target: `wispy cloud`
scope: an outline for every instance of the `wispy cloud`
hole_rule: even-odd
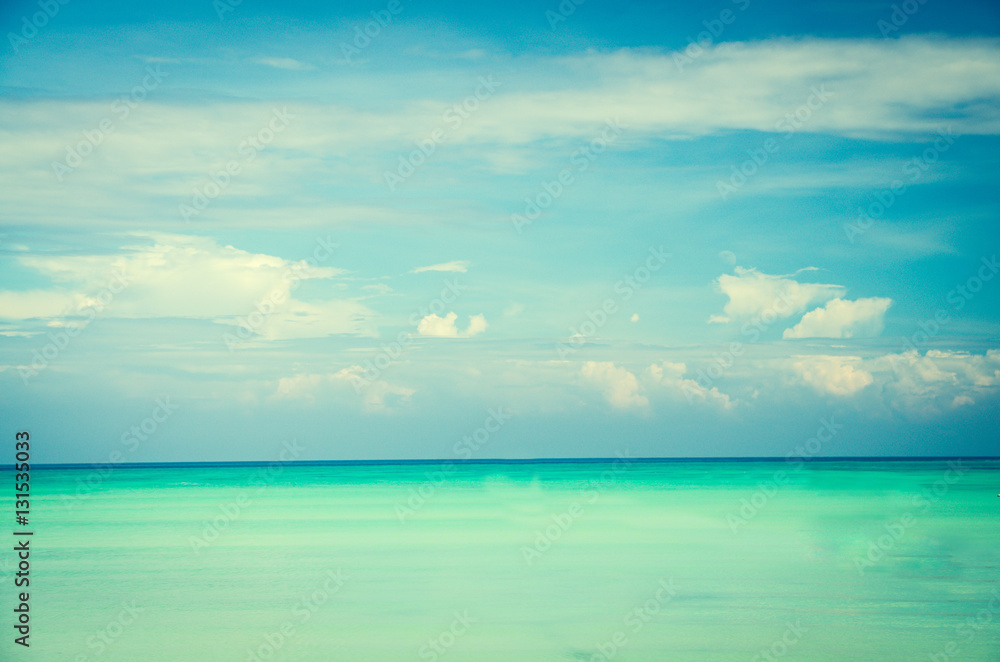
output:
[[[316,70],[315,65],[290,58],[284,57],[258,57],[253,60],[254,63],[280,69],[296,71]]]
[[[457,260],[449,262],[415,268],[409,272],[414,274],[426,272],[449,272],[466,273],[471,263],[465,260]]]

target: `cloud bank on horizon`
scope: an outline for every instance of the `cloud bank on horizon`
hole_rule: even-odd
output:
[[[866,3],[723,2],[692,8],[519,3],[501,8],[400,3],[286,6],[193,2],[121,10],[112,3],[62,5],[37,26],[38,3],[14,2],[0,11],[6,49],[0,55],[0,389],[9,408],[0,433],[27,426],[50,439],[41,462],[102,462],[165,395],[180,406],[127,461],[266,460],[290,436],[305,441],[308,459],[442,458],[492,408],[503,407],[513,418],[476,457],[611,456],[622,448],[643,456],[783,456],[832,417],[845,426],[828,455],[995,455],[1000,399],[1000,301],[996,186],[1000,149],[1000,8],[989,2],[925,3],[908,13]]]

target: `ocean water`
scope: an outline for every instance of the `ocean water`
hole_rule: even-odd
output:
[[[517,661],[1000,660],[1000,461],[887,461],[623,462],[616,463],[319,465],[136,467],[33,469],[31,488],[30,650],[14,644],[14,552],[0,552],[0,604],[3,615],[0,660],[141,662],[215,660],[512,662]],[[13,532],[13,497],[0,506]],[[14,473],[3,470],[0,480],[11,486]]]

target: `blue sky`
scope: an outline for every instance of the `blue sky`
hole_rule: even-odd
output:
[[[1000,77],[1000,10],[995,3],[711,2],[666,6],[661,3],[342,3],[190,2],[133,4],[8,2],[0,13],[0,133],[0,391],[4,405],[0,435],[26,428],[45,441],[36,451],[39,462],[105,462],[117,450],[125,461],[270,460],[294,437],[306,449],[301,459],[455,458],[455,445],[499,410],[505,415],[473,457],[688,456],[785,456],[833,420],[837,431],[818,455],[996,455],[1000,369],[997,202]]]

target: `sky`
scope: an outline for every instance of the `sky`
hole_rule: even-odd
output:
[[[383,1],[316,3],[216,0],[134,3],[44,0],[5,3],[0,11],[0,421],[0,438],[29,429],[38,463],[273,461],[292,446],[298,460],[631,457],[940,456],[998,454],[1000,387],[1000,197],[1000,6],[992,2],[717,1],[684,3]]]

